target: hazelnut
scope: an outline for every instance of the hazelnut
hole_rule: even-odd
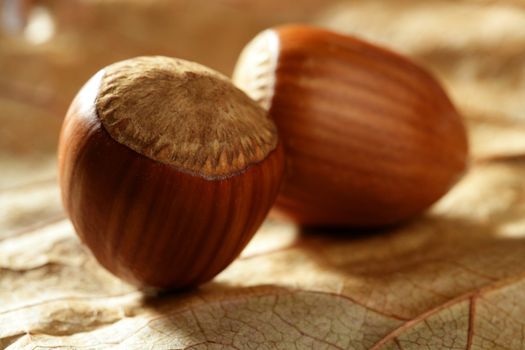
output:
[[[431,74],[404,57],[355,38],[312,27],[296,25],[280,27],[262,32],[245,47],[237,63],[233,79],[235,83],[268,110],[278,129],[287,155],[286,171],[281,192],[276,203],[276,210],[302,225],[371,227],[393,224],[406,220],[420,213],[445,194],[464,172],[467,158],[467,139],[462,119],[441,87]]]
[[[139,57],[110,65],[94,75],[76,96],[64,120],[59,147],[59,174],[64,206],[78,234],[100,263],[112,273],[139,286],[166,288],[180,288],[197,285],[209,280],[226,267],[241,251],[262,223],[278,192],[284,167],[283,154],[274,124],[260,107],[222,75],[196,63],[164,57]]]

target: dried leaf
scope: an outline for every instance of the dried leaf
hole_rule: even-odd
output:
[[[525,24],[525,7],[522,1],[490,1],[486,0],[449,2],[440,0],[420,2],[401,0],[384,2],[365,1],[357,2],[343,2],[327,10],[318,20],[319,24],[344,32],[354,34],[411,56],[436,74],[447,87],[456,103],[470,114],[480,115],[494,119],[524,122],[525,101],[522,97],[525,92]]]
[[[9,237],[14,236],[38,226],[64,218],[64,214],[62,208],[59,197],[59,192],[55,176],[24,185],[3,190],[0,194],[0,241]]]
[[[470,170],[457,186],[424,216],[398,227],[377,231],[306,231],[285,223],[267,222],[239,258],[213,281],[196,290],[175,294],[160,294],[137,290],[104,271],[79,241],[61,209],[51,151],[58,127],[39,124],[41,140],[31,127],[17,124],[16,116],[30,119],[27,107],[15,107],[4,124],[18,136],[2,143],[0,190],[0,348],[17,349],[51,348],[190,349],[298,348],[335,349],[525,349],[525,141],[520,95],[525,78],[517,73],[521,67],[504,62],[517,62],[524,39],[516,24],[522,13],[518,2],[418,2],[397,0],[382,4],[388,11],[375,13],[378,2],[353,2],[323,16],[335,26],[352,24],[357,32],[366,32],[418,58],[445,80],[467,117],[473,156]],[[427,23],[424,41],[407,34],[412,27],[417,33],[435,4],[443,22],[447,13],[469,13],[465,24],[454,14],[445,23],[465,30],[451,38],[433,22]],[[488,20],[508,19],[489,36],[478,31]],[[484,68],[503,76],[498,90],[496,81],[485,84]],[[35,138],[39,151],[23,150],[23,138]],[[37,99],[30,111],[48,110],[44,99]],[[486,61],[481,57],[502,49]]]
[[[153,298],[121,282],[99,267],[88,252],[83,249],[67,220],[46,226],[0,241],[0,339],[16,348],[71,346],[141,348],[147,345],[157,348],[178,348],[225,346],[240,348],[259,342],[261,346],[332,348],[381,349],[396,348],[504,348],[519,349],[525,341],[521,333],[525,311],[525,242],[523,238],[525,230],[525,161],[505,161],[476,165],[457,188],[425,217],[387,232],[366,233],[344,232],[301,232],[286,224],[268,223],[244,254],[211,283],[194,292]],[[274,242],[278,234],[284,244],[268,247],[267,242]]]

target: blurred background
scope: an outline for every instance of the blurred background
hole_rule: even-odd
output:
[[[115,61],[135,56],[156,54],[174,56],[199,62],[229,75],[242,48],[254,35],[265,28],[284,23],[299,22],[310,23],[359,36],[407,55],[434,73],[443,84],[464,116],[469,128],[473,158],[493,157],[523,152],[525,145],[524,129],[525,125],[525,2],[518,0],[423,1],[413,0],[339,1],[333,0],[9,0],[0,0],[0,221],[11,228],[28,219],[48,218],[61,214],[55,182],[56,148],[61,122],[71,100],[83,83],[100,68]],[[31,191],[31,203],[28,203],[27,191]],[[17,202],[25,209],[17,210]]]

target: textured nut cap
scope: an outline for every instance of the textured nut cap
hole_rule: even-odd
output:
[[[274,92],[275,80],[275,71],[277,67],[279,52],[279,39],[277,33],[271,28],[260,33],[250,42],[246,46],[243,50],[237,62],[232,79],[235,84],[261,105],[264,109],[269,109]]]
[[[244,93],[235,87],[227,78],[212,70],[198,64],[178,59],[157,56],[153,57],[140,57],[116,63],[104,69],[96,105],[97,114],[103,126],[114,140],[151,159],[174,166],[182,171],[210,178],[226,177],[244,170],[249,166],[262,160],[277,147],[277,134],[275,126],[263,110]]]

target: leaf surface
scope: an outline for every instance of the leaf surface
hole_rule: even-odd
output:
[[[525,349],[525,131],[523,101],[525,78],[522,73],[525,35],[519,24],[525,13],[519,2],[490,1],[463,2],[429,1],[393,1],[384,4],[384,11],[378,11],[378,2],[350,2],[322,12],[316,21],[369,37],[409,54],[434,71],[447,86],[465,116],[470,136],[472,158],[470,169],[453,190],[422,217],[393,228],[374,231],[337,230],[305,230],[286,223],[267,221],[239,258],[211,282],[195,290],[174,294],[158,294],[133,288],[104,271],[79,241],[61,208],[56,181],[54,151],[60,122],[52,113],[63,113],[67,102],[92,66],[80,66],[70,51],[61,51],[61,39],[41,48],[0,46],[1,71],[6,70],[6,80],[0,82],[0,120],[5,137],[0,140],[0,349],[84,348],[89,349],[365,349]],[[150,44],[126,42],[122,48],[104,56],[105,43],[86,42],[86,57],[99,55],[97,64],[125,54],[155,47],[169,51],[162,37]],[[95,39],[110,21],[101,15],[112,9],[93,2],[100,26],[92,32],[86,28],[95,20],[89,16],[80,19],[79,32],[69,35]],[[141,10],[150,13],[164,12],[167,5],[152,5],[146,11],[136,4],[121,14],[136,24]],[[41,58],[24,72],[9,68],[35,57]],[[224,13],[237,13],[244,4],[223,2]],[[46,82],[38,89],[28,83],[33,75]],[[492,27],[493,32],[484,31],[489,20],[504,24]],[[184,49],[201,56],[200,46],[193,51],[186,41]],[[58,13],[69,5],[57,2]],[[456,33],[452,39],[443,23]],[[410,35],[410,30],[423,33],[420,37]],[[237,19],[235,26],[242,26],[245,20]],[[24,140],[35,140],[32,148]],[[21,81],[13,91],[11,83]],[[67,72],[78,73],[68,79]]]

